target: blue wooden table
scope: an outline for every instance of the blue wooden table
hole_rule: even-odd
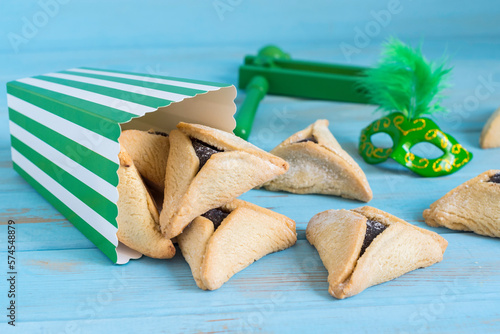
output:
[[[500,105],[500,44],[498,22],[500,11],[496,2],[418,1],[383,2],[369,1],[357,7],[347,0],[334,3],[290,1],[287,7],[262,1],[218,1],[199,3],[152,1],[146,6],[134,1],[110,1],[105,4],[95,0],[82,2],[28,1],[1,5],[0,15],[0,209],[1,333],[111,333],[324,332],[451,333],[500,331],[500,240],[443,229],[432,229],[445,237],[450,243],[442,262],[426,269],[417,270],[392,281],[371,288],[352,298],[338,301],[328,294],[327,274],[316,251],[305,239],[305,228],[312,215],[327,209],[354,208],[363,203],[327,196],[290,194],[253,190],[240,197],[288,216],[297,222],[298,242],[288,250],[267,256],[236,275],[219,290],[208,292],[198,289],[180,252],[170,261],[143,258],[122,266],[114,265],[18,175],[12,169],[6,102],[5,81],[78,66],[87,66],[237,83],[237,68],[245,54],[254,52],[267,41],[279,44],[296,58],[364,65],[373,64],[380,50],[380,41],[393,33],[416,45],[425,36],[424,51],[429,58],[438,57],[447,49],[453,67],[453,86],[445,103],[452,113],[437,117],[438,124],[474,153],[474,160],[456,174],[435,179],[420,178],[390,161],[378,166],[366,165],[357,153],[359,131],[378,116],[367,106],[269,96],[261,104],[250,141],[268,151],[291,134],[320,118],[328,118],[332,132],[346,151],[358,162],[366,174],[375,196],[369,204],[425,228],[421,212],[452,188],[488,169],[500,168],[500,150],[480,150],[478,143],[480,132],[489,115]],[[15,328],[6,325],[7,289],[7,222],[10,218],[16,222],[17,267],[18,277],[16,289],[17,320]],[[245,93],[240,91],[236,104],[242,103]]]

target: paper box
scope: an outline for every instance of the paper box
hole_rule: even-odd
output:
[[[13,167],[24,178],[75,226],[115,263],[126,263],[131,258],[141,257],[138,253],[119,243],[117,237],[117,201],[119,137],[122,130],[130,129],[170,131],[181,121],[203,124],[231,132],[235,126],[234,116],[236,90],[234,86],[201,81],[87,68],[78,68],[9,82],[7,86]]]

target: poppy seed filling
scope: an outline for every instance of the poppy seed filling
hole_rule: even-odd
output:
[[[362,247],[361,249],[360,256],[361,257],[369,246],[378,235],[384,231],[384,230],[388,227],[383,224],[379,222],[372,220],[368,219],[366,223],[366,232]]]
[[[220,150],[203,142],[196,139],[191,139],[193,147],[197,156],[199,160],[199,169],[201,169],[210,158],[213,154],[219,153],[223,151],[221,150]]]
[[[493,175],[488,182],[500,184],[500,173],[496,173],[498,174]]]
[[[148,131],[149,134],[159,135],[161,136],[168,137],[168,134],[164,132],[158,131]]]
[[[319,142],[315,139],[317,138],[312,137],[308,137],[308,138],[303,139],[296,142],[294,143],[300,143],[312,141],[311,142],[317,143]]]
[[[212,221],[214,225],[214,229],[216,229],[220,226],[222,222],[229,214],[229,213],[224,211],[219,208],[215,208],[210,210],[203,214],[201,215],[204,217]]]

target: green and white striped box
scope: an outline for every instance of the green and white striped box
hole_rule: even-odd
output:
[[[131,129],[147,130],[152,128],[168,132],[180,121],[203,124],[231,132],[235,126],[234,118],[236,90],[234,86],[202,81],[88,68],[77,68],[13,81],[7,84],[13,167],[24,178],[74,225],[115,263],[125,263],[132,258],[142,256],[117,241],[117,201],[119,137],[122,130]]]

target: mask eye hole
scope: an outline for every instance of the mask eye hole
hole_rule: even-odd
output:
[[[441,149],[436,146],[436,145],[426,142],[420,142],[412,147],[410,151],[410,152],[419,157],[429,159],[429,160],[438,158],[442,156],[445,152]]]
[[[381,148],[385,149],[394,147],[393,146],[393,141],[390,135],[386,133],[382,132],[378,132],[380,133],[376,133],[371,136],[371,141],[375,147]]]

